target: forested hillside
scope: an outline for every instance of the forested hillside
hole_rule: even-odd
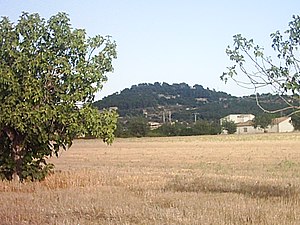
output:
[[[142,116],[147,117],[149,121],[161,122],[166,121],[192,122],[195,120],[201,120],[216,121],[229,114],[236,113],[251,113],[255,115],[261,114],[262,110],[257,106],[255,96],[236,97],[226,93],[209,89],[199,85],[195,85],[192,87],[185,83],[175,84],[157,83],[151,84],[146,83],[134,85],[130,88],[125,89],[119,93],[115,93],[100,100],[93,104],[99,109],[114,107],[118,107],[118,112],[121,117],[127,117]],[[284,102],[281,101],[279,97],[268,94],[264,94],[259,97],[261,103],[265,108],[274,109],[286,106]]]

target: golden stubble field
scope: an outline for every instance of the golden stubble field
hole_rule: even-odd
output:
[[[0,182],[0,224],[110,224],[238,224],[300,224],[300,133],[286,134],[237,135],[158,138],[117,139],[112,146],[107,146],[98,140],[76,140],[70,150],[61,153],[60,158],[49,160],[56,164],[56,172],[43,182],[21,184],[13,182]]]

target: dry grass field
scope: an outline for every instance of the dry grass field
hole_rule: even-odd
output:
[[[112,146],[107,146],[98,140],[76,140],[73,146],[68,151],[62,152],[60,158],[51,160],[56,166],[56,172],[42,182],[21,184],[12,182],[0,182],[0,224],[4,225],[33,224],[140,224],[237,224],[300,224],[300,133],[292,134],[278,134],[211,136],[159,138],[117,139]]]

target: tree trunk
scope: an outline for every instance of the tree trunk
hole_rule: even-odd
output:
[[[20,182],[22,170],[23,156],[22,158],[23,150],[24,136],[21,134],[20,134],[12,128],[8,127],[7,127],[5,128],[4,129],[4,133],[5,132],[12,143],[11,153],[13,161],[14,161],[15,165],[13,169],[12,179]]]
[[[22,171],[22,154],[21,156],[22,150],[22,145],[21,147],[19,143],[16,143],[19,141],[15,141],[15,143],[13,143],[12,153],[13,159],[15,163],[15,166],[12,177],[14,179],[12,180],[20,181],[21,177],[20,178]]]

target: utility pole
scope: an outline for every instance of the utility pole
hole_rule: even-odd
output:
[[[197,115],[199,115],[199,113],[193,113],[194,115],[194,120],[195,124],[197,120]]]
[[[169,112],[169,123],[172,123],[172,117],[171,119],[172,115],[171,111],[169,111]]]
[[[164,110],[162,116],[163,123],[169,122],[170,124],[172,121],[172,115],[171,111],[168,111]]]
[[[163,120],[163,124],[165,124],[166,120],[165,115],[165,111],[163,111],[162,120]]]

